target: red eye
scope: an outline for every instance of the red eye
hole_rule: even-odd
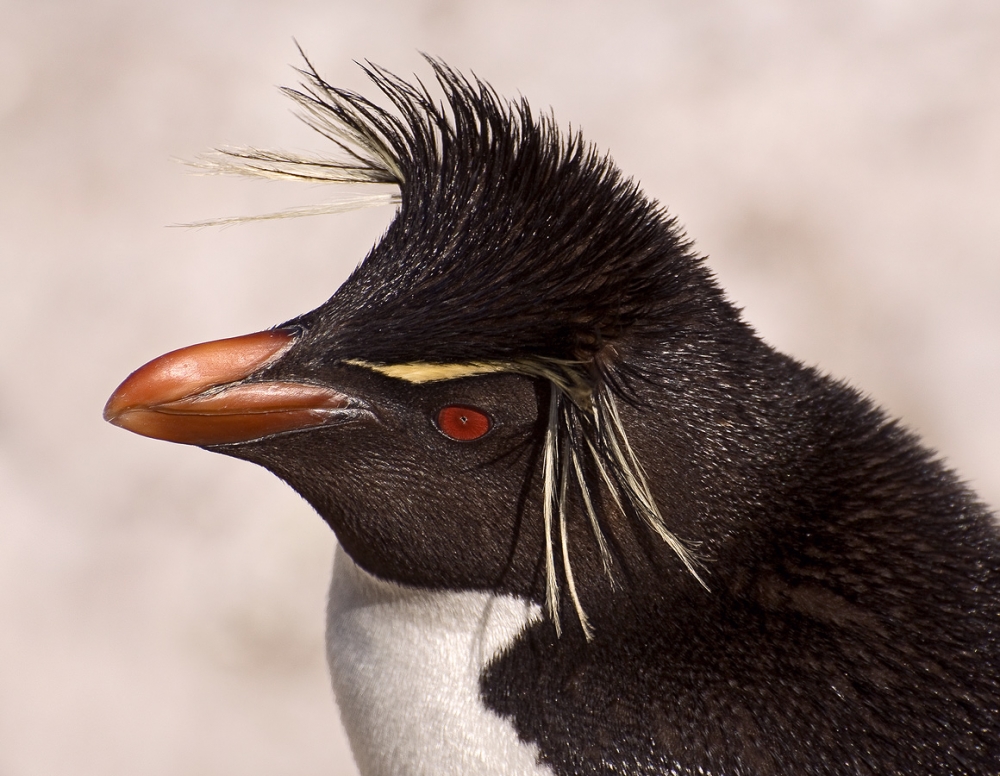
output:
[[[482,437],[490,430],[491,424],[489,416],[479,410],[465,406],[451,405],[441,409],[437,416],[437,427],[447,436],[458,441],[471,441]]]

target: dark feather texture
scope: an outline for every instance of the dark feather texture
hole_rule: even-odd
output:
[[[446,101],[438,105],[430,93],[371,66],[367,73],[397,107],[399,116],[378,107],[359,95],[330,86],[310,68],[303,91],[288,90],[311,125],[351,154],[346,163],[249,150],[227,152],[241,168],[312,180],[398,184],[401,202],[399,213],[383,239],[330,302],[303,319],[319,324],[335,320],[338,325],[324,327],[329,348],[344,357],[387,363],[411,361],[456,362],[538,357],[568,361],[590,361],[602,352],[611,359],[615,343],[627,338],[656,345],[667,336],[691,337],[714,332],[714,318],[733,314],[671,219],[578,134],[565,138],[549,118],[533,116],[526,102],[506,103],[482,82],[469,83],[442,63],[430,60]],[[313,175],[316,165],[333,172]]]
[[[264,464],[292,484],[326,517],[355,561],[378,576],[430,588],[494,590],[549,604],[548,613],[482,676],[482,696],[558,774],[908,774],[994,774],[1000,772],[1000,540],[989,511],[920,442],[852,389],[773,351],[741,320],[673,220],[578,135],[563,136],[554,123],[431,61],[444,101],[375,67],[368,74],[394,105],[394,112],[329,85],[309,68],[306,91],[294,94],[312,124],[349,153],[343,164],[240,151],[236,161],[303,176],[398,184],[400,210],[383,238],[327,304],[285,325],[302,330],[297,345],[259,377],[334,385],[371,402],[381,426],[327,427],[214,449]],[[446,444],[427,418],[448,402],[483,407],[496,430],[475,444]],[[405,381],[389,368],[418,364],[468,368],[449,379]],[[574,608],[584,628],[559,627]]]

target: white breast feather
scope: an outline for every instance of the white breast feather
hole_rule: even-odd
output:
[[[439,592],[405,587],[375,578],[359,567],[338,547],[330,593],[327,634],[328,656],[334,689],[355,758],[363,776],[551,776],[551,770],[537,762],[537,747],[521,741],[508,721],[484,707],[478,686],[482,669],[542,614],[538,606],[517,598],[478,592]]]

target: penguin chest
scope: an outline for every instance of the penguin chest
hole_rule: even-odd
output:
[[[541,615],[537,605],[516,598],[479,592],[445,592],[408,588],[373,577],[358,567],[338,546],[328,608],[327,645],[332,680],[342,718],[358,765],[363,776],[465,776],[505,774],[531,776],[553,773],[537,761],[537,747],[522,742],[508,721],[486,708],[480,697],[480,677],[483,669]]]

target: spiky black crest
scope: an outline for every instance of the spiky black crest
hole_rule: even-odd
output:
[[[606,358],[623,338],[660,342],[667,327],[687,326],[704,311],[680,307],[703,304],[704,296],[683,293],[691,283],[704,284],[705,276],[664,214],[577,134],[564,138],[549,117],[535,118],[526,103],[506,104],[486,85],[467,81],[441,63],[431,61],[446,104],[436,106],[426,90],[415,88],[376,69],[368,72],[399,109],[402,122],[379,112],[361,99],[317,82],[324,90],[367,114],[394,151],[402,176],[400,213],[379,245],[323,312],[338,320],[337,347],[364,343],[356,356],[388,363],[416,359],[446,362],[535,358],[588,363],[599,356]]]
[[[563,136],[550,116],[534,116],[526,102],[505,102],[486,83],[466,79],[441,62],[428,59],[445,100],[439,103],[419,81],[414,86],[371,64],[364,70],[397,109],[391,112],[350,91],[331,86],[310,66],[300,72],[307,78],[301,90],[285,90],[302,108],[305,121],[344,150],[346,159],[334,161],[255,151],[226,152],[242,171],[271,176],[342,182],[393,183],[399,187],[400,212],[381,242],[318,315],[338,321],[329,347],[343,357],[390,363],[414,360],[445,362],[539,358],[588,363],[597,357],[612,359],[614,346],[625,340],[655,344],[674,335],[695,336],[723,309],[710,278],[666,214],[577,132]]]

